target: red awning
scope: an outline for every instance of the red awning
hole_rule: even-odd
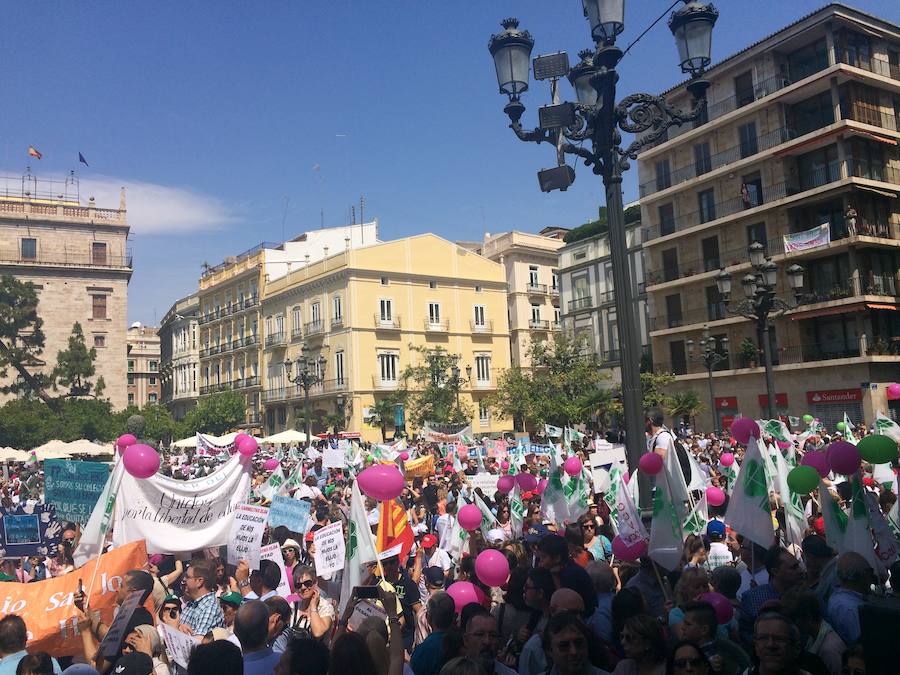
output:
[[[886,310],[891,310],[895,311],[899,308],[896,305],[880,303],[866,303],[866,307],[871,309]]]
[[[894,146],[897,146],[897,140],[883,136],[870,132],[852,128],[853,134],[860,136],[879,142]]]
[[[791,314],[791,320],[800,320],[818,317],[836,315],[866,310],[866,303],[853,304],[812,310]]]

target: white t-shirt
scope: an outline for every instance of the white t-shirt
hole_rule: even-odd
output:
[[[657,448],[663,448],[665,451],[664,456],[670,452],[674,452],[674,435],[668,430],[664,428],[649,438],[648,445],[648,452],[655,452]]]
[[[436,547],[428,560],[426,567],[434,566],[443,568],[445,573],[451,569],[452,563],[450,556],[446,551],[439,547]]]
[[[718,567],[730,564],[733,560],[733,556],[727,545],[723,542],[719,541],[715,541],[710,543],[710,549],[707,558],[706,567],[710,571]]]

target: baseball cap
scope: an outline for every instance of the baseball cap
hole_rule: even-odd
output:
[[[230,592],[222,595],[219,599],[220,603],[225,603],[230,605],[236,608],[240,606],[243,599],[241,594],[237,592]]]
[[[487,532],[486,538],[489,544],[497,545],[503,543],[507,540],[507,536],[504,530],[500,528],[493,528]]]
[[[542,540],[546,535],[550,534],[550,530],[543,524],[533,524],[525,534],[525,539],[528,544],[536,544]]]
[[[62,671],[64,675],[99,675],[98,671],[89,665],[85,664],[73,664]]]
[[[813,528],[817,534],[824,537],[825,533],[824,516],[820,516],[815,519],[813,524]]]
[[[153,671],[153,663],[151,657],[141,652],[132,652],[121,657],[110,672],[116,675],[146,675]]]
[[[712,537],[713,536],[724,537],[726,530],[725,525],[723,522],[713,519],[708,523],[707,528],[707,534]]]
[[[313,542],[314,540],[314,531],[312,530],[308,532],[307,532],[305,536],[305,542]]]
[[[437,544],[437,538],[432,534],[427,534],[422,537],[421,544],[424,549],[429,549],[433,547]]]
[[[444,572],[442,568],[438,566],[429,566],[424,571],[426,585],[443,587],[445,582]]]

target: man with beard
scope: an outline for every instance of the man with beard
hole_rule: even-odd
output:
[[[608,675],[608,673],[592,665],[589,659],[588,649],[593,637],[590,630],[579,618],[574,612],[565,611],[553,616],[548,623],[545,633],[547,645],[547,653],[553,665],[551,669],[547,671],[547,675]]]
[[[463,654],[479,662],[487,675],[516,675],[515,671],[496,660],[499,647],[499,633],[496,619],[486,610],[482,609],[470,617],[465,626],[463,649]]]

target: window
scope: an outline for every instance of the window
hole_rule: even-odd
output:
[[[134,372],[135,368],[135,361],[131,359],[129,359],[127,363],[127,366],[128,372]]]
[[[705,288],[707,308],[708,320],[713,321],[720,320],[726,318],[725,304],[722,300],[719,292],[717,286],[713,285]]]
[[[37,241],[35,238],[21,238],[21,256],[23,260],[32,260],[36,259]]]
[[[786,116],[788,124],[797,136],[803,135],[834,122],[834,110],[830,90],[820,93],[798,102],[789,107]]]
[[[699,176],[712,170],[710,148],[708,141],[693,146],[695,167],[695,174]]]
[[[670,342],[670,352],[672,372],[676,375],[683,375],[687,373],[687,364],[685,352],[685,345],[684,341],[678,341],[676,342]]]
[[[658,191],[663,190],[671,186],[671,174],[669,160],[666,159],[655,162],[656,190]]]
[[[680,270],[679,271],[678,261],[677,248],[673,248],[662,251],[663,281],[671,281],[679,278]]]
[[[484,384],[490,382],[491,376],[490,371],[491,359],[490,355],[478,355],[475,357],[476,373],[476,382]]]
[[[730,368],[726,334],[717,334],[712,336],[713,343],[715,347],[715,351],[724,358],[712,368],[717,371],[726,370]]]
[[[758,171],[742,177],[742,181],[741,196],[744,208],[752,208],[761,205],[763,202],[761,174]]]
[[[429,288],[432,289],[436,289],[437,287],[437,282],[432,280],[433,281],[429,281]]]
[[[311,319],[312,323],[316,324],[320,323],[321,319],[321,307],[319,302],[315,302],[311,304],[310,311]]]
[[[279,335],[283,335],[284,331],[284,317],[281,313],[275,316],[275,332]]]
[[[339,351],[335,353],[335,380],[337,384],[344,384],[344,351]]]
[[[475,291],[476,293],[480,293],[482,292],[482,288],[480,285],[476,285],[475,287]]]
[[[135,383],[135,377],[133,373],[128,373],[127,378],[127,384],[130,385],[134,385]]]
[[[332,301],[333,305],[332,310],[332,319],[336,321],[342,319],[342,299],[340,295],[334,296]]]
[[[701,224],[716,219],[715,211],[714,190],[711,188],[697,193],[699,214]]]
[[[671,234],[675,231],[675,221],[673,203],[668,203],[658,207],[658,211],[660,226],[660,236],[664,236]]]
[[[750,224],[746,227],[747,237],[747,242],[748,246],[755,242],[759,242],[760,244],[767,245],[767,235],[765,222]]]
[[[531,304],[531,322],[540,322],[540,305],[536,304]]]
[[[157,372],[158,370],[158,361],[154,360],[149,360],[148,364],[148,368],[150,372]]]
[[[559,275],[557,270],[553,270],[551,273],[551,287],[553,291],[559,291]]]
[[[97,265],[107,265],[107,244],[104,242],[95,242],[97,241],[91,243],[91,256],[92,264]]]
[[[397,373],[398,355],[391,353],[383,353],[378,355],[379,370],[381,382],[397,382]]]
[[[152,403],[156,403],[158,399],[158,397],[156,393],[149,393],[148,396],[148,402]]]
[[[672,328],[677,327],[682,325],[683,321],[681,298],[680,294],[672,294],[665,297],[667,320],[667,327]]]
[[[128,393],[128,406],[134,406],[135,404],[135,397],[134,393]]]
[[[439,325],[441,321],[441,317],[440,304],[435,302],[428,302],[428,319],[430,325]]]
[[[560,325],[561,311],[559,308],[554,308],[554,313],[553,311],[554,319],[554,324],[557,328]]]
[[[381,277],[380,281],[381,285],[385,286],[389,285],[389,281],[388,277]]]
[[[703,260],[703,267],[704,271],[717,270],[720,266],[720,260],[718,236],[712,236],[701,240],[701,245]]]
[[[93,338],[94,347],[101,348],[106,347],[105,339],[105,335],[94,335]]]
[[[278,425],[282,426],[286,425],[286,407],[280,407],[277,409],[277,413]]]
[[[150,376],[152,377],[149,377],[149,382],[147,383],[151,386],[155,386],[157,383],[157,379],[158,378]]]
[[[392,314],[392,299],[380,299],[380,323],[392,323],[393,319]]]
[[[788,71],[791,81],[796,82],[818,71],[828,67],[828,53],[826,40],[824,37],[814,43],[803,47],[787,55]]]
[[[753,85],[752,71],[748,71],[734,78],[734,82],[736,105],[737,109],[755,101]]]
[[[484,427],[488,426],[490,421],[490,411],[489,407],[482,402],[479,402],[479,421],[481,426]]]
[[[107,319],[107,296],[103,295],[92,295],[92,319]]]
[[[758,153],[758,141],[755,121],[751,121],[738,127],[738,131],[740,151],[740,157],[745,158]]]
[[[537,286],[539,277],[538,272],[538,266],[529,266],[529,286]]]
[[[302,330],[302,312],[300,306],[296,306],[292,308],[292,331],[294,335],[299,335]]]
[[[482,305],[474,305],[474,325],[477,327],[483,327],[486,325],[485,318],[485,307]]]
[[[265,319],[265,328],[266,336],[273,335],[273,322],[271,316],[267,316]]]

